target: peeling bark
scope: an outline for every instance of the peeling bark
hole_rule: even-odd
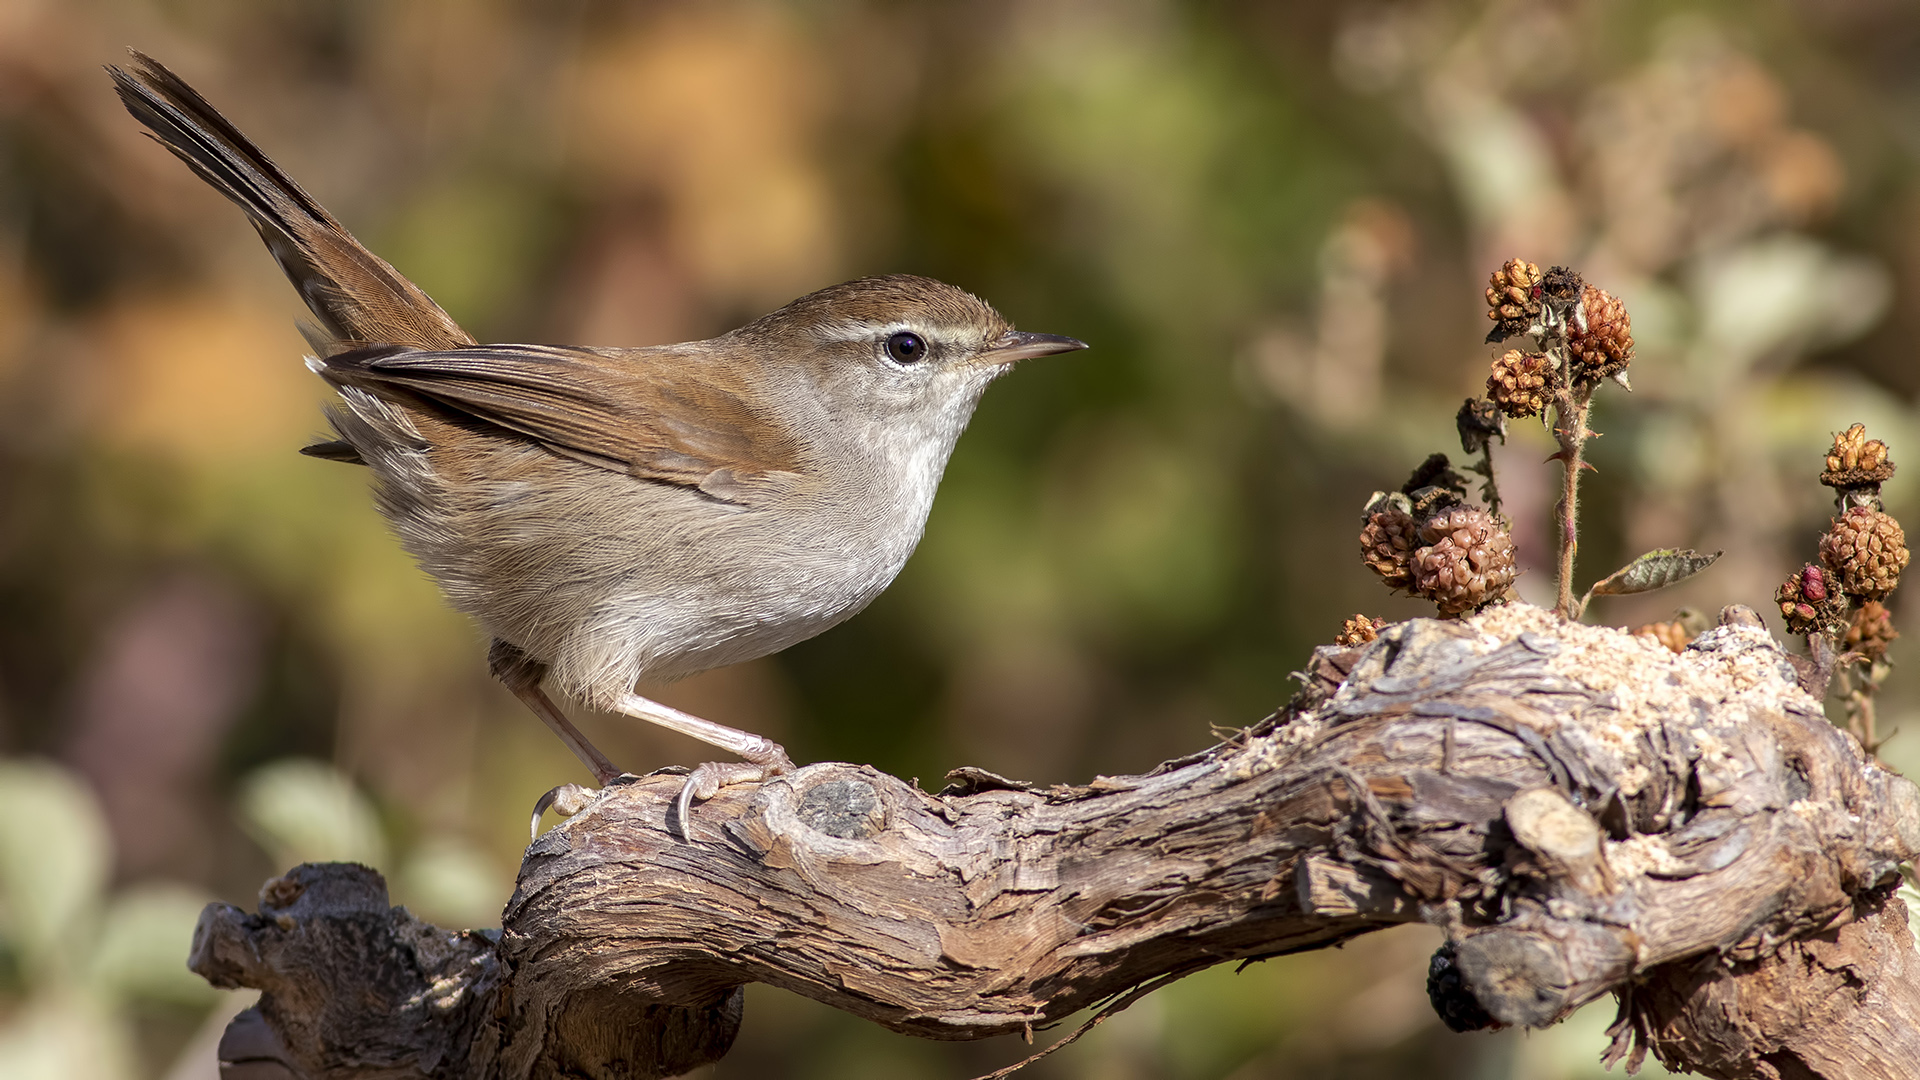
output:
[[[258,916],[213,904],[196,934],[193,967],[217,985],[260,987],[260,1008],[230,1031],[232,1075],[342,1077],[669,1076],[723,1056],[741,1022],[740,986],[764,981],[922,1038],[969,1039],[1029,1030],[1141,985],[1225,962],[1319,948],[1395,923],[1424,919],[1448,930],[1429,988],[1451,1026],[1547,1025],[1609,991],[1624,997],[1614,1056],[1653,1050],[1670,1066],[1716,1068],[1715,1076],[1920,1077],[1920,971],[1892,885],[1920,846],[1920,793],[1864,756],[1797,685],[1784,652],[1737,610],[1682,658],[1616,631],[1562,624],[1547,613],[1514,605],[1461,624],[1419,620],[1391,628],[1365,650],[1320,650],[1294,703],[1236,739],[1140,775],[1042,789],[963,769],[940,796],[858,765],[816,764],[764,785],[727,790],[694,813],[690,845],[664,825],[679,778],[649,776],[611,787],[529,847],[499,933],[439,931],[387,906],[383,885],[365,868],[308,865],[268,884]]]

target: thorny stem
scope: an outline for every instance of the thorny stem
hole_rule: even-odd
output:
[[[1844,665],[1839,672],[1848,720],[1848,729],[1858,740],[1869,755],[1875,756],[1885,740],[1878,737],[1876,695],[1883,673],[1880,665],[1862,659]]]
[[[1557,609],[1564,619],[1577,620],[1582,616],[1581,605],[1575,600],[1573,579],[1577,544],[1577,492],[1581,470],[1584,466],[1583,453],[1585,443],[1591,434],[1587,426],[1593,386],[1588,385],[1559,390],[1555,404],[1557,423],[1554,430],[1560,449],[1558,456],[1564,467],[1562,496],[1556,508],[1559,541]]]
[[[1848,696],[1850,723],[1868,754],[1876,756],[1881,743],[1877,735],[1875,699],[1869,683],[1866,687],[1850,690]]]
[[[1840,658],[1837,672],[1848,721],[1847,726],[1869,756],[1877,758],[1879,749],[1887,741],[1878,736],[1876,694],[1881,683],[1891,670],[1884,660],[1876,662],[1856,653],[1849,652]],[[1875,510],[1883,510],[1877,487],[1863,492],[1841,487],[1836,492],[1836,515],[1844,514],[1851,506],[1862,506]],[[1857,605],[1850,608],[1850,614],[1857,614]]]

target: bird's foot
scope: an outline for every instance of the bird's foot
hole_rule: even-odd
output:
[[[783,748],[769,740],[755,738],[764,745],[750,748],[741,754],[748,759],[742,762],[707,762],[696,767],[687,777],[676,799],[673,830],[683,842],[691,843],[690,817],[693,801],[710,799],[724,787],[740,784],[761,782],[791,771],[796,767]]]
[[[595,789],[572,783],[555,786],[539,797],[532,810],[530,821],[530,838],[538,838],[541,820],[547,809],[552,809],[562,818],[570,817],[582,810],[597,793]]]
[[[745,760],[738,763],[706,763],[696,768],[683,785],[675,803],[677,815],[668,825],[684,841],[690,842],[689,815],[693,800],[710,798],[725,786],[766,780],[793,770],[794,764],[781,746],[759,735],[697,717],[630,692],[611,703],[614,711],[664,727],[733,753]]]
[[[531,814],[530,825],[530,838],[538,838],[542,816],[551,808],[560,818],[568,818],[580,812],[599,794],[601,788],[590,788],[583,785],[568,783],[550,789],[537,800]],[[640,778],[631,773],[621,773],[602,783],[603,787]]]

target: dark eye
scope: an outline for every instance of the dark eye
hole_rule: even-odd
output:
[[[885,348],[890,358],[896,362],[905,365],[914,364],[924,359],[927,350],[923,339],[916,334],[904,331],[895,333],[887,338]]]

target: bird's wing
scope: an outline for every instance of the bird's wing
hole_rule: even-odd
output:
[[[338,384],[403,390],[591,464],[647,479],[698,488],[722,500],[749,503],[757,486],[801,473],[800,446],[788,431],[736,395],[685,372],[686,364],[656,362],[672,358],[669,350],[605,351],[553,346],[503,345],[432,351],[379,347],[354,350],[320,360],[325,377]],[[660,354],[652,364],[639,357]]]

